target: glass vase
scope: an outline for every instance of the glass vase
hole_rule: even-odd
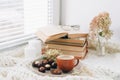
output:
[[[97,54],[100,56],[104,56],[106,53],[105,46],[106,48],[106,39],[104,37],[98,36],[97,48],[96,46],[97,50]]]

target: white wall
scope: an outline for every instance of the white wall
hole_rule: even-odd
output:
[[[106,11],[110,13],[110,18],[111,16],[112,22],[111,29],[113,29],[115,35],[114,36],[120,40],[120,34],[119,36],[120,32],[120,0],[62,0],[62,4],[61,5],[62,7],[61,12],[62,10],[61,19],[61,24],[64,25],[72,25],[76,24],[80,25],[82,30],[84,31],[88,31],[89,29],[89,24],[93,18],[93,17],[97,15],[101,12]]]

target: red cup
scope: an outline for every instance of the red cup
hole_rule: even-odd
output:
[[[79,61],[80,60],[71,55],[59,55],[56,59],[59,70],[60,69],[65,73],[70,72],[74,67],[78,65]],[[78,62],[75,61],[76,59],[77,61]]]

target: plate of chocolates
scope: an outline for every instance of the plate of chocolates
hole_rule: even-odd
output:
[[[36,59],[36,60],[32,62],[32,67],[31,67],[34,72],[40,75],[44,76],[48,75],[46,76],[56,76],[58,77],[61,76],[59,77],[63,76],[61,77],[71,74],[71,72],[66,74],[67,73],[63,73],[60,69],[57,68],[57,64],[55,60],[51,59]]]
[[[52,59],[38,59],[34,61],[33,61],[32,65],[32,69],[37,73],[41,75],[61,75],[62,73],[63,72],[59,69],[57,69],[57,63]]]

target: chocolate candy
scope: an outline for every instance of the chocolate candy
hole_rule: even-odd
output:
[[[49,63],[50,65],[55,61],[53,59],[49,59],[48,61],[48,65]]]
[[[59,69],[55,69],[50,71],[52,72],[50,73],[58,75],[62,74],[62,71]]]
[[[57,64],[58,63],[54,62],[51,64],[51,68],[55,68],[53,69],[57,68]]]
[[[45,73],[46,70],[45,67],[41,67],[37,69],[39,70],[39,71],[43,73]]]
[[[32,64],[33,68],[34,67],[40,68],[38,67],[42,66],[42,62],[40,61],[34,61]]]
[[[45,66],[46,70],[50,70],[51,67],[50,64],[46,64]]]
[[[46,59],[42,61],[42,63],[43,65],[48,64],[48,59],[47,61]]]

